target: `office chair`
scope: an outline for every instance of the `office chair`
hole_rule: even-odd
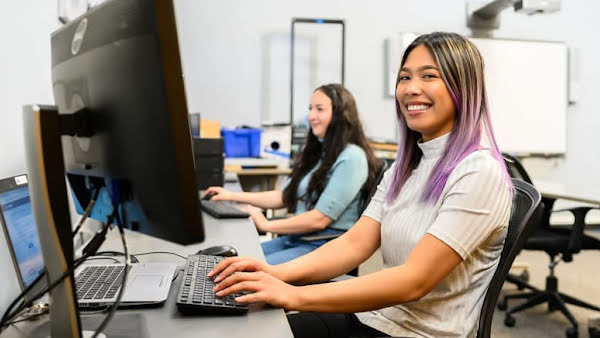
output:
[[[540,202],[541,198],[540,193],[530,184],[518,179],[512,179],[514,190],[512,208],[507,234],[497,268],[491,280],[485,295],[479,319],[478,326],[477,338],[489,338],[491,333],[492,319],[497,299],[509,270],[516,256],[522,248],[527,238],[535,229],[542,214]]]
[[[581,207],[563,210],[552,210],[555,199],[542,197],[543,212],[537,228],[526,241],[524,246],[524,250],[536,250],[546,252],[550,257],[549,274],[546,278],[546,285],[544,291],[533,286],[526,281],[513,275],[507,276],[507,281],[514,283],[521,289],[526,288],[528,292],[507,295],[498,304],[498,308],[506,311],[504,324],[510,327],[514,326],[516,321],[513,314],[531,307],[547,302],[549,311],[560,310],[567,318],[572,325],[566,331],[566,337],[578,337],[578,323],[567,307],[566,303],[594,310],[600,311],[600,307],[582,301],[558,291],[558,281],[554,274],[554,268],[561,260],[567,263],[573,261],[573,255],[578,253],[582,250],[600,250],[600,240],[591,237],[584,234],[585,220],[586,213],[593,208],[589,207]],[[572,226],[551,226],[549,221],[551,213],[558,211],[571,211],[576,219]],[[508,169],[510,174],[527,180],[531,183],[529,176],[519,161],[510,155],[503,154]],[[527,299],[521,304],[512,308],[508,308],[508,299]]]

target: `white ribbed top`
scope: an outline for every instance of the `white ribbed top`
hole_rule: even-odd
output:
[[[428,205],[420,200],[433,168],[444,151],[450,133],[435,139],[418,145],[424,153],[422,159],[405,184],[396,200],[390,204],[385,203],[385,195],[390,186],[395,165],[387,171],[364,215],[372,218],[381,223],[381,249],[385,268],[402,265],[418,242],[428,233],[443,241],[457,252],[463,260],[447,277],[428,294],[418,301],[373,311],[356,314],[362,323],[393,336],[456,337],[467,337],[476,335],[478,321],[486,290],[497,266],[506,234],[511,208],[511,193],[501,165],[488,150],[478,150],[462,160],[451,174],[437,203]]]

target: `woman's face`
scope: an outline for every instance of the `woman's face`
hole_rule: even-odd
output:
[[[326,94],[319,90],[318,90],[313,93],[309,108],[308,120],[310,124],[312,133],[318,138],[323,139],[325,136],[328,127],[332,119],[332,101]]]
[[[396,90],[396,97],[403,115],[410,129],[421,133],[423,141],[428,141],[443,135],[451,131],[454,125],[456,110],[449,91],[441,77],[440,71],[432,55],[424,45],[419,45],[411,51],[400,71],[399,81]]]

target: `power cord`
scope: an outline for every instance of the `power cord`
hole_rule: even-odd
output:
[[[124,292],[126,284],[127,278],[131,264],[131,259],[126,241],[122,223],[121,218],[118,212],[118,207],[119,205],[115,203],[113,206],[113,214],[116,219],[120,235],[124,251],[125,259],[123,275],[121,283],[121,287],[115,302],[111,307],[109,312],[105,318],[95,331],[91,338],[97,338],[100,333],[104,330],[114,315],[117,309],[121,302]]]

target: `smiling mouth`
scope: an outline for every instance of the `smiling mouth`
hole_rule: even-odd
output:
[[[422,112],[432,107],[432,105],[430,104],[409,104],[406,106],[409,114],[414,114]]]

